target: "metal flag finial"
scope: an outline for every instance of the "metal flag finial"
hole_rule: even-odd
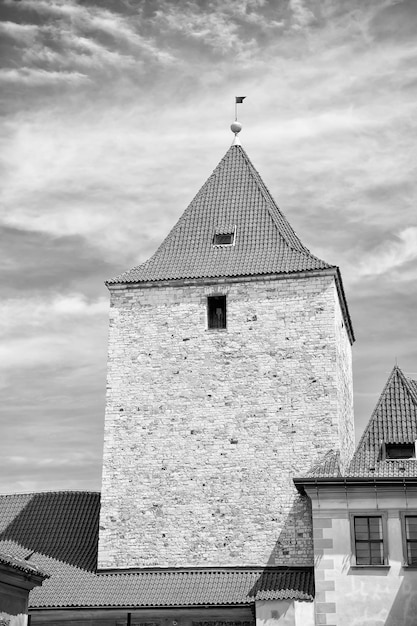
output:
[[[235,121],[237,121],[237,104],[242,104],[244,99],[247,97],[245,96],[238,96],[240,97],[235,97]]]
[[[235,120],[231,125],[231,129],[235,136],[234,140],[233,145],[240,145],[240,142],[237,135],[241,131],[242,127],[242,123],[238,122],[237,115],[237,105],[242,103],[243,101],[246,97],[244,96],[238,96],[240,97],[235,97]]]

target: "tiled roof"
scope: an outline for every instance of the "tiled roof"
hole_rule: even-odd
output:
[[[339,478],[343,481],[373,479],[388,480],[402,478],[417,479],[417,459],[385,459],[382,450],[383,444],[414,444],[417,439],[417,382],[404,376],[400,368],[396,365],[391,373],[348,467],[346,471],[342,476],[339,465],[339,453],[331,450],[316,464],[309,471],[304,477],[293,478],[297,488],[302,488],[303,484],[311,483],[315,479],[329,479],[337,482]]]
[[[96,563],[100,497],[98,493],[78,492],[54,492],[48,493],[0,496],[0,550],[20,558],[29,557],[52,576],[30,594],[30,604],[32,608],[97,607],[135,607],[250,604],[259,599],[294,599],[312,601],[314,595],[313,568],[238,568],[178,570],[147,570],[97,574],[95,570]]]
[[[0,564],[1,564],[28,575],[35,575],[45,579],[51,577],[46,573],[41,570],[34,564],[29,563],[25,560],[8,554],[0,553]]]
[[[346,476],[402,477],[417,477],[417,460],[384,460],[381,456],[381,444],[414,443],[417,438],[417,382],[406,378],[398,366],[395,366],[392,371],[365,430],[358,445]]]
[[[157,251],[148,261],[108,281],[107,284],[122,283],[138,283],[150,281],[262,275],[282,273],[286,274],[306,271],[328,269],[333,267],[311,254],[302,243],[280,210],[242,147],[233,144]],[[212,241],[216,233],[234,233],[234,244],[227,246],[215,246]]]
[[[329,450],[323,458],[314,465],[310,469],[307,474],[308,477],[334,477],[336,478],[341,476],[340,465],[340,451]]]

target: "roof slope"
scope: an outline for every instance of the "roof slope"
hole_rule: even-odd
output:
[[[226,154],[157,251],[148,261],[108,281],[108,285],[116,283],[135,283],[164,280],[263,275],[325,269],[333,267],[311,254],[302,243],[278,207],[241,145],[232,145]],[[214,234],[235,233],[235,245],[219,246],[213,245]]]
[[[42,571],[34,564],[29,563],[25,560],[21,558],[17,558],[12,555],[0,553],[0,564],[27,575],[29,577],[33,575],[37,576],[42,579],[45,579],[51,576],[47,573]]]
[[[16,555],[17,559],[28,558],[27,565],[32,561],[48,572],[50,577],[42,586],[31,591],[30,604],[31,608],[98,607],[133,607],[252,604],[256,599],[294,599],[312,601],[314,594],[313,568],[242,568],[178,570],[148,570],[102,574],[96,573],[100,497],[98,493],[78,492],[52,492],[46,493],[0,496],[0,550],[4,553]]]
[[[316,478],[325,477],[329,478],[332,477],[336,478],[341,477],[340,462],[340,451],[330,450],[321,459],[311,467],[306,476],[310,478]]]
[[[417,459],[387,460],[381,459],[381,443],[414,443],[417,439],[417,382],[406,378],[398,366],[395,366],[392,371],[359,443],[347,472],[347,476],[379,476],[383,477],[400,476],[417,476]]]

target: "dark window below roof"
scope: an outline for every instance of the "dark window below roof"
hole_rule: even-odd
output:
[[[208,329],[226,329],[226,296],[211,296],[207,298],[208,312]]]
[[[215,234],[213,240],[213,245],[233,245],[234,241],[234,233],[224,233],[222,234]]]
[[[415,447],[414,443],[399,443],[394,444],[390,443],[385,443],[385,459],[391,460],[394,459],[408,459],[415,458]]]

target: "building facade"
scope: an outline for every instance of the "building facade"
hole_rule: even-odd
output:
[[[353,417],[351,355],[352,329],[338,269],[314,257],[303,245],[275,203],[242,147],[233,145],[153,257],[148,262],[108,282],[111,300],[106,418],[98,566],[100,570],[139,568],[312,566],[311,522],[308,501],[295,493],[291,477],[304,473],[331,448],[339,450],[343,464],[353,454]]]
[[[336,626],[411,626],[416,623],[417,607],[417,470],[416,450],[417,430],[417,382],[406,377],[396,365],[390,376],[349,466],[343,474],[340,470],[337,453],[331,453],[311,471],[309,476],[294,480],[301,492],[308,494],[312,506],[315,559],[315,601],[316,623]]]

